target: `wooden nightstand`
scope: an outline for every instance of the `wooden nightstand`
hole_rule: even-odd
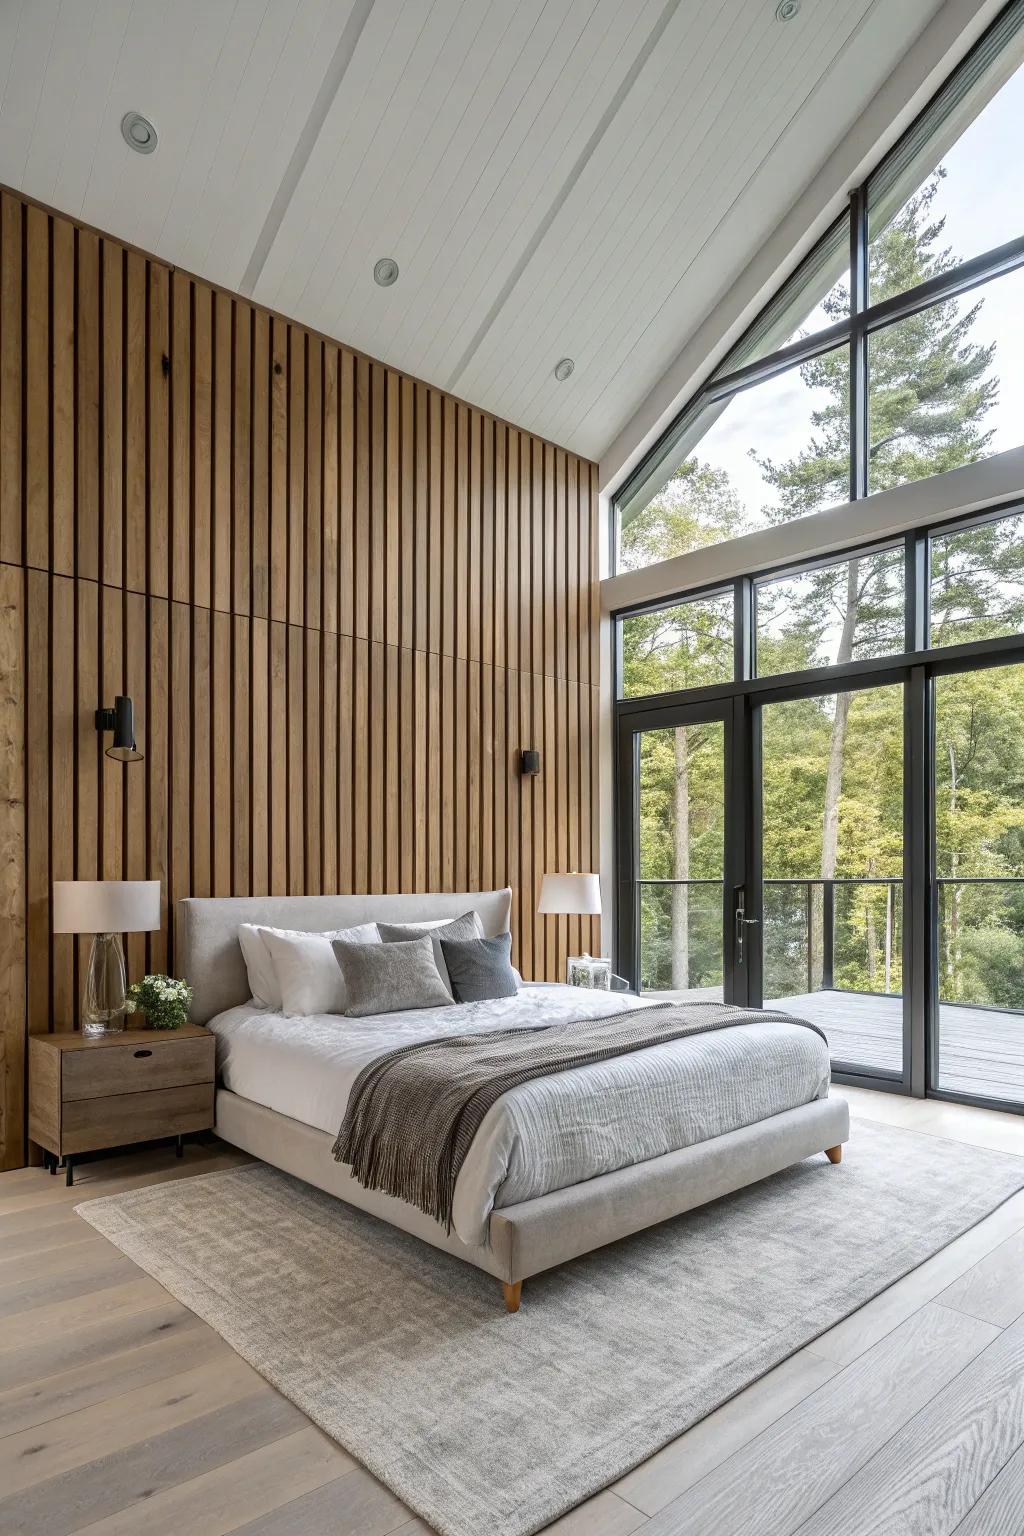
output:
[[[214,1123],[215,1039],[204,1027],[188,1025],[174,1031],[139,1029],[89,1039],[72,1030],[31,1036],[29,1044],[29,1135],[49,1156],[51,1174],[56,1171],[58,1158],[65,1160],[67,1185],[73,1183],[73,1155],[175,1135],[181,1156],[183,1135],[211,1128]]]

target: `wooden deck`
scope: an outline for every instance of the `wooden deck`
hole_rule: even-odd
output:
[[[940,1010],[939,1086],[945,1091],[1024,1103],[1024,1013],[1012,1013],[943,1003]],[[900,1072],[902,1052],[902,997],[827,990],[768,1000],[765,1005],[778,1007],[816,1023],[827,1035],[833,1060],[873,1071]],[[690,992],[658,995],[722,1000],[721,989],[707,988]]]

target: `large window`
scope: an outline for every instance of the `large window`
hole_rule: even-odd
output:
[[[628,698],[646,696],[721,683],[732,679],[734,664],[733,618],[734,602],[732,590],[628,616],[621,624],[620,696]]]
[[[937,933],[936,966],[938,1010],[937,1079],[940,1090],[1024,1102],[1024,666],[1018,664],[965,671],[937,678],[935,686],[935,753],[934,772]]]
[[[850,212],[831,228],[615,498],[618,568],[639,568],[723,540],[971,463],[1024,442],[1024,160],[1024,0],[1014,0],[851,202]]]
[[[905,646],[905,589],[904,550],[900,549],[867,550],[853,559],[821,563],[799,572],[759,580],[755,586],[755,657],[757,674],[763,676],[790,671],[799,671],[899,653]]]
[[[1024,161],[1020,154],[1021,126],[1024,121],[1024,71],[1019,70],[1020,53],[1013,38],[1019,24],[1012,5],[986,38],[940,92],[929,109],[869,181],[869,235],[872,251],[901,248],[888,239],[891,231],[919,226],[925,214],[930,226],[941,226],[941,238],[929,244],[941,246],[941,266],[960,265],[1021,235],[1021,208],[1024,203]],[[905,290],[922,280],[918,251],[903,245],[901,262],[888,259],[880,270],[872,270],[871,301]]]
[[[902,1058],[903,689],[892,685],[766,704],[762,710],[761,768],[763,1000],[820,1025],[827,1035],[834,1060],[868,1070],[898,1073]]]
[[[640,990],[784,1009],[823,1031],[839,1078],[1024,1110],[1024,509],[1020,503],[914,529],[895,543],[853,547],[828,559],[735,578],[728,588],[682,596],[660,608],[617,613],[621,687],[615,703],[617,838],[616,964]]]
[[[1016,513],[938,535],[931,540],[930,603],[930,636],[933,647],[990,639],[1024,632],[1024,517]]]
[[[1024,438],[1024,268],[976,287],[961,297],[947,298],[872,332],[868,340],[868,490],[875,492],[918,480],[1020,445]]]
[[[723,796],[725,757],[723,723],[711,720],[643,732],[639,748],[639,843],[638,854],[641,988],[645,991],[672,991],[721,1000],[723,964],[724,807]]]

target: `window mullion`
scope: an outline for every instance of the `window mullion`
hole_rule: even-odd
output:
[[[929,600],[929,538],[927,534],[911,532],[905,536],[906,605],[906,648],[908,652],[924,651],[930,645]]]
[[[860,186],[851,193],[850,228],[850,304],[852,328],[850,342],[850,398],[851,420],[850,453],[850,500],[860,499],[868,495],[868,338],[862,319],[868,304],[868,222],[866,187]]]
[[[755,608],[754,582],[750,576],[740,577],[734,586],[734,678],[736,682],[746,681],[754,676]]]

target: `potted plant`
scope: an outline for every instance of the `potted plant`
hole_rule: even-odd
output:
[[[143,1013],[151,1027],[157,1029],[176,1029],[188,1022],[188,1015],[193,993],[189,984],[183,979],[177,979],[158,974],[150,974],[131,984],[127,989],[125,1007],[126,1014]]]

